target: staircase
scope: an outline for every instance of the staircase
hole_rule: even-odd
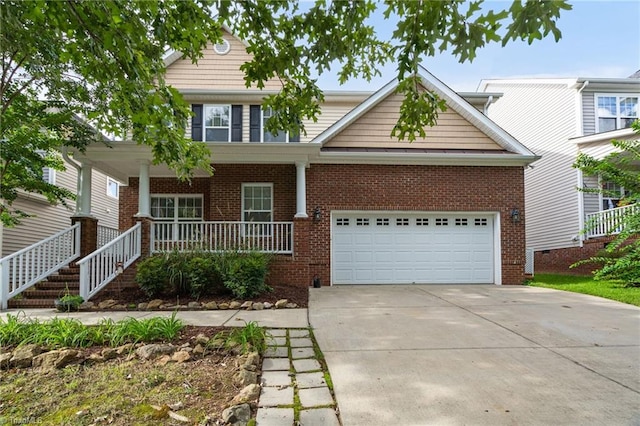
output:
[[[9,300],[8,305],[9,308],[55,308],[54,301],[67,293],[72,294],[79,294],[79,267],[74,265],[60,269],[57,273],[50,276],[46,279],[36,284],[31,288],[22,292],[20,295]]]

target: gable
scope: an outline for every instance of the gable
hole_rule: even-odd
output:
[[[502,147],[449,106],[446,112],[440,112],[436,126],[426,129],[426,138],[417,138],[414,142],[400,141],[390,135],[400,115],[399,111],[403,98],[403,96],[394,92],[367,111],[324,144],[325,148],[388,148],[421,149],[476,150],[488,150],[505,151]]]
[[[168,65],[165,77],[167,84],[171,85],[177,89],[198,89],[221,90],[231,90],[246,89],[244,78],[244,74],[239,67],[244,63],[251,60],[251,56],[246,51],[246,47],[243,42],[228,32],[223,30],[223,37],[229,44],[229,51],[224,54],[215,53],[213,45],[209,45],[203,51],[203,57],[199,59],[197,64],[192,63],[190,59],[178,59]],[[276,80],[271,80],[266,82],[263,90],[281,90],[281,84]]]

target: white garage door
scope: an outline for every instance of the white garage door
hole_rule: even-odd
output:
[[[408,213],[332,212],[332,280],[334,284],[403,284],[494,283],[494,215],[459,213]]]

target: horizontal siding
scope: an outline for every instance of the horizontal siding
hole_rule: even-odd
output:
[[[244,74],[239,68],[242,64],[251,60],[251,56],[246,51],[246,47],[241,41],[225,32],[224,38],[230,42],[231,48],[228,54],[222,55],[215,53],[211,44],[203,52],[203,57],[198,60],[197,64],[192,63],[190,59],[178,59],[168,67],[165,77],[167,83],[178,89],[219,89],[223,90],[246,89]],[[265,82],[264,90],[278,90],[283,87],[278,80],[273,79]]]
[[[583,135],[588,135],[596,133],[595,114],[595,100],[594,93],[585,91],[581,92],[582,108],[582,123]]]
[[[438,124],[432,128],[426,129],[427,137],[418,139],[414,142],[399,141],[391,137],[392,130],[399,118],[399,112],[402,101],[402,96],[398,94],[393,94],[375,106],[324,145],[330,147],[410,148],[454,149],[489,150],[502,150],[503,148],[479,130],[456,112],[450,109],[443,113],[439,113]]]
[[[580,195],[576,189],[577,172],[572,166],[577,154],[577,147],[568,139],[575,136],[577,127],[576,92],[563,84],[534,84],[492,83],[485,90],[492,92],[500,92],[504,95],[489,108],[488,116],[531,150],[542,158],[525,171],[525,211],[527,247],[540,250],[570,247],[577,244],[573,239],[580,231],[579,213],[578,204]]]
[[[2,257],[10,254],[50,236],[56,232],[71,226],[71,218],[75,211],[75,201],[70,201],[68,207],[49,204],[44,197],[36,195],[27,194],[19,196],[12,206],[36,216],[22,220],[20,224],[13,228],[3,228]],[[100,225],[118,228],[118,200],[107,195],[106,188],[107,176],[94,170],[92,174],[92,201],[91,205],[92,213],[98,220]],[[63,172],[56,172],[56,185],[76,193],[77,170],[67,164],[67,170]]]
[[[583,192],[584,208],[584,214],[594,213],[600,211],[601,202],[600,199],[600,195],[597,193],[591,193]],[[599,187],[598,178],[597,176],[583,176],[583,183],[585,188],[595,189]]]

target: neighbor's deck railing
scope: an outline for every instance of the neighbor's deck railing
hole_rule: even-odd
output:
[[[8,300],[17,295],[61,268],[66,266],[80,255],[80,224],[76,224],[45,239],[4,258],[0,259],[0,309],[7,310]]]
[[[636,211],[640,207],[636,204],[632,204],[625,206],[611,209],[589,214],[586,215],[586,238],[593,238],[616,234],[620,232],[625,216]]]
[[[114,279],[125,269],[141,256],[141,224],[138,223],[102,247],[77,262],[80,267],[80,295],[85,301],[89,299]]]
[[[152,227],[151,240],[151,248],[152,252],[176,250],[182,251],[195,250],[222,250],[245,249],[272,253],[289,254],[293,253],[293,222],[233,222],[229,221],[199,222],[155,222]]]
[[[118,229],[100,225],[97,225],[97,249],[102,247],[119,236],[122,232]]]

